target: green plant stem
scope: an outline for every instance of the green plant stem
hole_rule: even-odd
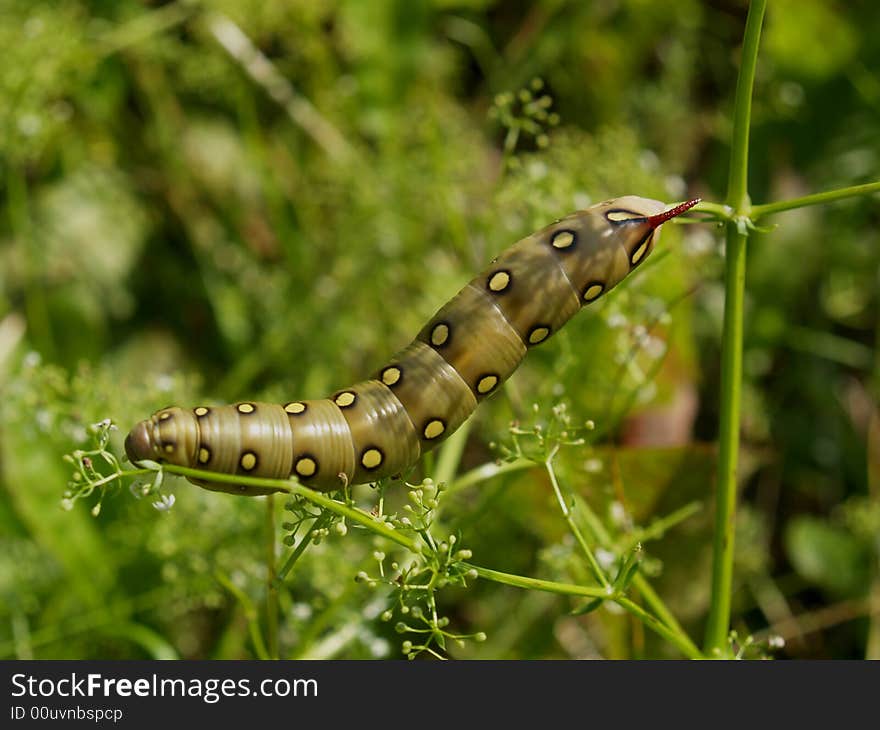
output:
[[[124,50],[129,47],[148,40],[154,36],[167,31],[183,23],[198,11],[197,5],[191,3],[173,2],[156,9],[136,16],[131,20],[112,27],[109,31],[101,35],[97,42],[104,45],[103,54],[108,55]]]
[[[880,181],[866,184],[854,186],[809,195],[793,199],[752,206],[751,211],[751,216],[754,221],[762,217],[798,208],[827,203],[852,197],[862,196],[880,191]]]
[[[713,218],[719,220],[726,221],[730,219],[732,215],[732,210],[730,206],[722,204],[706,201],[702,201],[692,208],[690,212],[703,213],[708,213]],[[677,223],[688,222],[686,223],[698,222],[702,223],[706,221],[701,219],[685,218],[676,218],[672,221]]]
[[[745,29],[740,68],[736,90],[731,155],[729,170],[727,195],[725,202],[736,214],[743,215],[748,213],[748,167],[749,139],[752,97],[762,23],[766,7],[766,0],[751,0]]]
[[[700,652],[660,597],[641,573],[637,573],[632,581],[632,585],[641,595],[646,604],[670,629],[674,631],[697,652]],[[610,534],[586,502],[582,499],[577,499],[578,508],[582,512],[598,542],[603,547],[610,550],[614,548],[614,542]]]
[[[13,235],[21,239],[25,244],[24,270],[25,274],[24,306],[30,343],[41,351],[44,356],[51,359],[54,355],[55,349],[49,308],[42,279],[42,271],[44,252],[40,250],[39,243],[35,238],[31,217],[28,185],[24,172],[15,165],[9,163],[7,173],[7,202],[9,222]]]
[[[568,507],[561,491],[552,463],[552,455],[543,463],[548,474],[556,497],[565,520],[569,528],[579,545],[587,560],[589,566],[596,580],[606,589],[610,589],[610,584],[579,528],[573,518],[572,512]]]
[[[512,574],[507,573],[466,563],[462,567],[474,570],[478,576],[484,579],[518,588],[531,589],[563,595],[592,598],[603,598],[610,599],[614,597],[612,592],[602,588],[590,586],[562,583]]]
[[[632,537],[627,544],[627,549],[633,549],[638,543],[650,540],[659,539],[670,529],[689,518],[700,511],[703,507],[702,503],[698,501],[694,501],[689,503],[665,516],[654,521],[644,529],[636,532]]]
[[[673,630],[654,616],[648,613],[640,606],[624,596],[619,596],[614,599],[617,604],[637,617],[649,628],[677,647],[684,655],[691,659],[703,659],[704,657],[696,646],[689,640],[687,636]]]
[[[741,394],[744,284],[746,266],[747,234],[738,232],[731,224],[727,231],[724,322],[721,359],[720,413],[712,577],[711,601],[704,648],[708,651],[723,652],[726,647],[729,628],[733,574]]]
[[[218,571],[215,575],[216,579],[237,599],[243,610],[248,626],[255,653],[259,659],[265,660],[270,658],[260,630],[257,609],[250,597],[224,574]]]
[[[434,473],[436,482],[449,484],[457,472],[473,421],[469,419],[447,439],[441,448]]]
[[[656,632],[678,648],[686,656],[692,659],[702,659],[703,657],[699,650],[686,636],[672,629],[657,618],[647,612],[640,606],[624,596],[605,589],[560,583],[505,573],[469,564],[465,566],[476,571],[479,577],[499,583],[515,587],[566,595],[608,599],[613,601],[643,621],[647,627]]]
[[[505,473],[534,468],[538,465],[532,460],[525,458],[519,458],[513,461],[499,463],[489,462],[481,465],[467,472],[450,483],[445,493],[450,494],[483,482]]]
[[[276,575],[276,581],[279,582],[284,580],[311,542],[311,536],[316,530],[325,527],[330,521],[330,513],[326,511],[320,514],[312,523],[310,527],[297,544],[282,566],[278,571]]]
[[[699,650],[660,597],[647,580],[641,573],[637,573],[632,582],[632,586],[637,589],[644,602],[659,619],[672,630],[690,647],[691,651],[699,654]]]
[[[358,153],[336,126],[321,114],[313,104],[296,90],[288,79],[254,43],[238,24],[223,13],[211,11],[201,13],[200,19],[214,39],[247,74],[259,86],[277,103],[282,107],[293,122],[300,128],[336,162],[359,163]]]
[[[744,297],[748,230],[742,223],[750,211],[747,185],[748,173],[749,131],[752,94],[762,22],[767,0],[753,0],[749,7],[736,92],[731,158],[726,203],[733,208],[735,217],[726,224],[725,308],[721,363],[721,393],[715,523],[710,611],[708,616],[704,648],[707,654],[723,656],[728,642],[733,573],[739,439]]]
[[[291,481],[215,473],[165,463],[162,468],[169,473],[226,483],[247,484],[252,486],[273,488],[281,492],[298,495],[325,509],[347,517],[352,522],[360,525],[404,547],[414,553],[421,553],[422,549],[416,541],[402,534],[387,524],[356,508],[352,507]],[[642,619],[645,611],[634,612],[629,604],[636,605],[622,596],[614,593],[609,589],[560,583],[505,573],[465,563],[467,569],[474,569],[479,577],[517,587],[573,596],[613,600]],[[648,621],[648,627],[666,637],[689,657],[700,658],[699,650],[690,640],[646,582],[637,574],[632,582],[661,620]],[[250,628],[257,653],[266,652],[258,626]],[[243,601],[239,590],[226,579],[220,581],[241,600],[248,616],[248,606],[253,609],[249,599]],[[136,474],[151,470],[138,469]],[[657,628],[661,623],[665,626],[665,630]],[[119,476],[127,475],[132,472],[125,472]]]
[[[275,495],[268,495],[266,502],[266,547],[267,589],[266,602],[267,634],[267,650],[271,659],[279,659],[278,630],[279,604],[278,585],[276,578],[275,505]]]
[[[828,332],[812,330],[806,327],[792,325],[786,328],[782,343],[791,349],[827,359],[832,362],[839,363],[849,367],[868,370],[871,366],[874,356],[873,348],[848,338]]]
[[[273,489],[302,497],[325,509],[333,511],[418,554],[420,550],[416,542],[401,534],[385,522],[376,519],[366,513],[292,481],[277,479],[273,479],[209,472],[171,464],[164,464],[163,469],[169,473],[201,479],[209,479],[214,482],[234,484],[242,484]]]

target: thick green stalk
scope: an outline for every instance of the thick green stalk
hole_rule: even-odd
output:
[[[742,365],[743,308],[747,237],[729,226],[727,238],[727,258],[725,280],[725,308],[721,371],[721,396],[712,580],[710,612],[706,632],[705,650],[709,653],[725,651],[729,630],[734,554]]]
[[[735,216],[727,223],[726,240],[725,304],[721,364],[721,393],[715,526],[710,610],[706,628],[705,649],[708,655],[724,655],[728,641],[733,573],[740,418],[740,398],[742,369],[743,314],[748,230],[745,223],[750,212],[747,183],[751,101],[762,22],[767,0],[753,0],[749,7],[736,93],[731,159],[726,202],[733,210]]]
[[[748,215],[748,167],[749,139],[752,96],[762,22],[766,7],[766,0],[752,0],[749,7],[745,30],[740,69],[737,82],[734,113],[734,121],[726,203],[735,214]]]

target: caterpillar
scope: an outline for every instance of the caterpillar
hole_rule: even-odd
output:
[[[125,440],[125,453],[133,463],[146,459],[222,473],[277,478],[295,476],[305,485],[324,491],[375,481],[402,472],[455,431],[484,399],[493,394],[518,366],[528,349],[545,342],[578,311],[610,290],[647,258],[654,247],[657,230],[663,223],[695,206],[698,198],[667,209],[662,202],[628,195],[571,214],[516,243],[498,256],[430,319],[410,344],[395,355],[372,378],[340,390],[327,398],[274,404],[247,401],[225,406],[166,407],[134,426]],[[253,496],[271,493],[274,489],[190,479],[193,483],[211,490]]]

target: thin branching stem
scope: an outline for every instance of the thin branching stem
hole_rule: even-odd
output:
[[[499,463],[491,462],[480,465],[458,477],[451,482],[446,490],[447,495],[451,494],[507,473],[536,467],[535,461],[524,457],[520,457],[512,461]]]
[[[754,221],[762,217],[794,209],[832,202],[853,197],[862,196],[873,193],[880,192],[880,182],[873,182],[809,195],[782,201],[752,206],[751,211],[751,216]]]
[[[477,575],[481,578],[510,586],[578,597],[597,598],[610,598],[614,596],[603,588],[556,582],[507,573],[466,563],[464,567],[476,571]]]
[[[199,9],[195,4],[184,2],[174,2],[135,16],[130,20],[113,26],[99,38],[99,42],[103,47],[103,55],[109,55],[114,54],[151,39],[155,36],[170,30],[190,19]]]
[[[641,573],[636,573],[632,580],[632,586],[638,591],[645,603],[657,617],[671,629],[678,634],[682,641],[690,644],[694,651],[700,652],[660,597]],[[613,549],[613,540],[611,535],[586,502],[578,498],[577,506],[592,530],[599,545],[609,550]]]
[[[604,573],[574,519],[573,514],[562,495],[552,462],[552,454],[544,463],[565,520],[586,557],[593,574],[601,584],[606,594],[619,605],[640,619],[650,628],[666,638],[690,658],[702,658],[700,651],[683,630],[656,594],[644,580],[638,582],[642,589],[642,596],[645,600],[661,607],[658,618],[650,614],[631,600],[614,590]],[[600,544],[610,545],[610,536],[585,503],[580,501],[583,512],[591,517],[590,524],[596,538]],[[640,574],[636,574],[635,578],[641,578]]]
[[[354,148],[338,128],[322,115],[312,103],[296,90],[290,82],[232,19],[219,12],[209,11],[202,14],[202,19],[210,33],[227,53],[239,64],[253,81],[267,92],[270,97],[284,109],[292,121],[304,131],[335,161],[352,163],[358,156]]]
[[[461,459],[473,421],[468,420],[446,441],[440,451],[436,466],[434,471],[435,481],[445,483],[451,482],[458,469]]]
[[[216,580],[233,595],[239,603],[243,611],[248,627],[255,653],[259,659],[268,660],[270,657],[260,629],[258,612],[256,607],[248,594],[234,583],[227,575],[219,571],[215,575]]]
[[[611,588],[584,586],[562,583],[506,573],[466,563],[465,568],[474,570],[480,578],[521,588],[538,590],[576,597],[605,598],[615,602],[644,621],[648,627],[667,638],[687,656],[700,659],[700,652],[663,607],[662,613],[654,609],[660,618],[653,617],[621,594],[614,592]],[[167,464],[162,467],[170,473],[202,479],[208,478],[217,482],[243,484],[259,487],[273,488],[306,499],[328,511],[338,514],[398,544],[414,553],[424,552],[419,544],[390,525],[355,507],[350,506],[292,481],[222,474]],[[258,626],[250,628],[258,656],[261,652],[268,655],[268,651],[262,641]],[[226,580],[221,582],[241,600],[235,588]],[[647,592],[642,588],[638,588],[647,602]],[[242,603],[247,613],[249,604]],[[662,605],[654,593],[655,600]],[[640,576],[634,578],[634,585]]]
[[[280,582],[284,580],[293,568],[306,549],[311,543],[314,532],[327,526],[331,521],[331,513],[327,511],[321,513],[318,517],[314,519],[310,527],[297,544],[276,574],[276,581]]]
[[[561,489],[552,462],[552,455],[543,463],[548,474],[550,481],[564,518],[570,530],[585,556],[592,573],[598,582],[606,589],[610,588],[610,583],[574,519],[573,514],[562,494]]]
[[[465,565],[477,572],[479,577],[510,586],[565,595],[598,598],[605,598],[614,602],[644,622],[646,626],[666,639],[678,648],[686,656],[692,659],[702,659],[703,657],[698,648],[683,634],[676,631],[621,594],[600,588],[561,583],[515,575],[471,565]]]
[[[614,599],[617,604],[638,618],[649,628],[677,647],[684,655],[691,659],[704,659],[700,651],[686,635],[673,629],[646,611],[639,605],[624,596],[618,596]]]
[[[275,495],[269,495],[266,501],[266,604],[267,634],[267,650],[271,659],[279,659],[278,631],[279,607],[278,584],[276,578],[276,543],[275,536],[276,532],[275,517]]]

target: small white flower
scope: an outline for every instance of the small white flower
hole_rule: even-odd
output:
[[[172,493],[171,495],[161,495],[160,499],[152,503],[152,506],[157,510],[163,512],[169,511],[173,506],[175,502],[175,497]]]

